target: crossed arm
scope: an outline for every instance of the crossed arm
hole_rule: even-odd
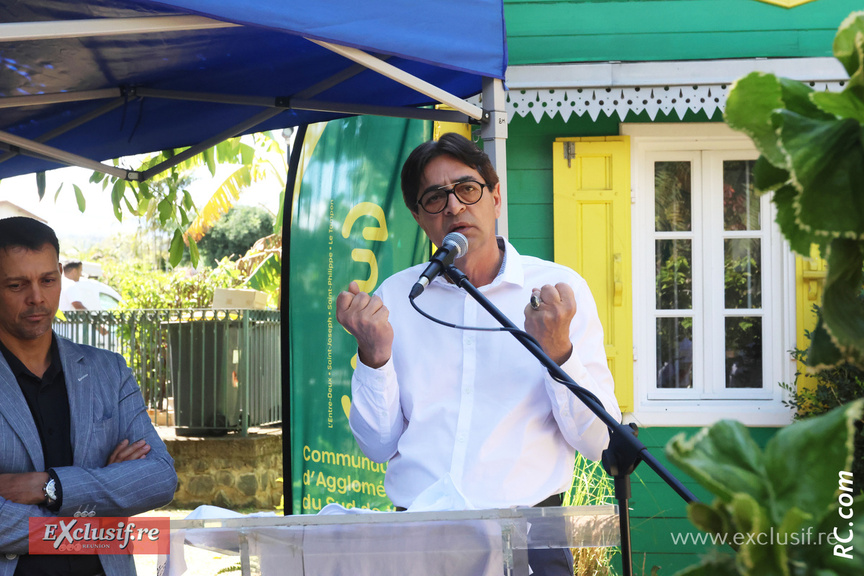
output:
[[[0,498],[15,503],[29,505],[40,505],[46,503],[43,488],[49,477],[48,472],[28,472],[26,473],[12,473],[0,474]],[[131,444],[126,440],[121,441],[112,452],[104,466],[119,462],[123,462],[141,459],[150,451],[150,447],[143,439]]]

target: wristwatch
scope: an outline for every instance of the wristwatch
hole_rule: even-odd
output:
[[[56,491],[55,482],[54,478],[49,478],[49,480],[44,484],[43,489],[43,493],[45,497],[46,501],[46,506],[50,507],[57,502],[57,496]]]

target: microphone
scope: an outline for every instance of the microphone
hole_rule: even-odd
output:
[[[409,298],[413,300],[423,292],[426,286],[457,258],[461,257],[467,252],[468,246],[468,241],[466,237],[460,233],[456,232],[451,232],[444,237],[442,245],[435,253],[432,257],[429,264],[419,278],[410,291]]]

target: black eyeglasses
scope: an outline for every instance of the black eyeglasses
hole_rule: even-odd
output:
[[[472,180],[465,180],[454,185],[450,188],[446,188],[442,187],[428,191],[420,198],[417,204],[425,211],[430,214],[437,214],[443,211],[447,205],[450,194],[454,194],[460,202],[466,205],[471,205],[477,203],[482,196],[483,190],[486,185]]]

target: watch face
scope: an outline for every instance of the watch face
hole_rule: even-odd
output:
[[[44,491],[47,497],[51,501],[55,501],[56,499],[55,483],[53,478],[46,482],[44,487]]]

